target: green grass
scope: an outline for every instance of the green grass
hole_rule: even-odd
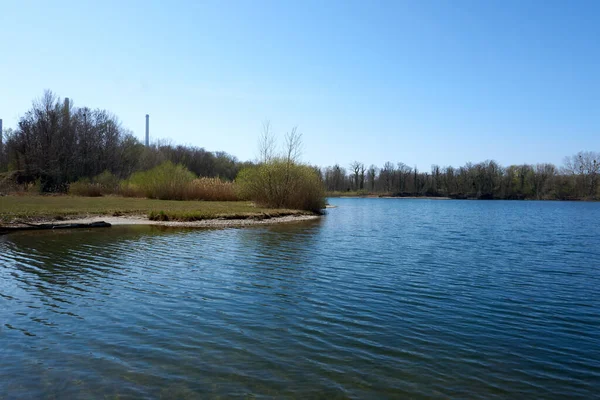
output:
[[[233,219],[238,218],[251,218],[262,219],[278,216],[308,214],[303,211],[255,207],[251,202],[243,201],[187,201],[157,200],[119,197],[115,196],[98,197],[54,196],[20,195],[16,196],[0,196],[0,223],[22,222],[59,220],[93,216],[145,215],[155,220],[188,221],[221,218]]]

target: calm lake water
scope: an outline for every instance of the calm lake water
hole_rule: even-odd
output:
[[[591,398],[600,396],[600,203],[407,200],[389,199],[331,199],[335,206],[322,221],[267,227],[214,230],[178,230],[153,227],[118,227],[86,231],[21,233],[0,237],[0,398],[194,398],[219,397],[354,398]]]

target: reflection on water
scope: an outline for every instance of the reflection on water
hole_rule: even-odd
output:
[[[84,231],[27,232],[0,237],[0,398],[83,398],[152,397],[175,398],[268,396],[278,397],[425,398],[591,398],[600,391],[600,295],[600,203],[476,202],[369,199],[334,199],[336,205],[323,220],[296,224],[239,229],[197,230],[134,226]]]

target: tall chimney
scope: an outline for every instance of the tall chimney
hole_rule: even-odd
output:
[[[147,148],[149,145],[149,116],[150,115],[146,114],[146,120],[145,137],[145,144]]]
[[[70,123],[70,101],[68,97],[67,96],[64,100],[63,111],[63,115],[66,120],[67,125],[71,124]]]

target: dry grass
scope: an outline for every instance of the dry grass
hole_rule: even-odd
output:
[[[150,170],[135,173],[126,180],[121,182],[119,194],[128,197],[144,197],[165,200],[197,200],[220,201],[234,201],[238,200],[233,183],[221,181],[217,178],[198,178],[191,172],[181,165],[166,162]]]
[[[226,201],[234,201],[238,200],[234,186],[234,183],[230,182],[224,182],[217,178],[198,178],[191,182],[188,189],[187,199],[194,200]]]
[[[81,180],[70,184],[69,189],[69,194],[76,196],[95,197],[99,197],[105,194],[104,188],[100,184],[96,183],[92,183],[88,181]]]
[[[272,216],[295,215],[308,214],[301,211],[255,207],[251,202],[243,201],[181,201],[128,198],[114,196],[96,197],[56,196],[28,196],[24,195],[16,196],[10,195],[0,197],[0,223],[61,220],[93,216],[144,215],[156,218],[162,214],[167,220],[182,221],[189,221],[220,218],[268,218]]]
[[[224,182],[217,178],[208,178],[204,177],[195,179],[191,181],[168,186],[164,185],[149,190],[146,186],[136,184],[126,183],[122,184],[120,190],[114,194],[119,194],[125,197],[135,197],[142,198],[147,197],[152,198],[182,200],[228,201],[235,201],[239,200],[232,182]]]
[[[119,179],[109,171],[105,171],[91,179],[87,178],[83,178],[69,185],[69,194],[78,196],[95,197],[112,194],[117,194],[119,183]]]

